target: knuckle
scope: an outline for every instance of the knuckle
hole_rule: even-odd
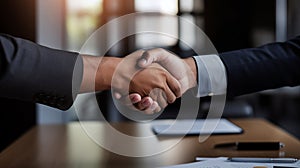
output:
[[[181,88],[178,84],[176,87],[175,85],[174,91],[176,94],[176,96],[180,96],[181,92]]]
[[[174,103],[176,99],[176,97],[172,97],[172,98],[169,103]]]

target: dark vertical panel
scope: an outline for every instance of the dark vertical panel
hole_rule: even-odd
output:
[[[270,30],[275,29],[275,0],[250,0],[246,1],[234,0],[205,0],[205,31],[215,45],[219,52],[234,50],[244,48],[253,47],[253,31],[258,28],[264,28]]]
[[[1,23],[0,30],[3,33],[7,33],[24,38],[34,41],[35,41],[35,31],[36,27],[35,20],[35,1],[37,0],[3,0],[1,1],[0,2],[0,14],[1,12],[0,19]]]
[[[210,38],[219,52],[231,50],[248,47],[250,45],[249,38],[251,21],[250,16],[251,18],[251,7],[252,1],[228,0],[205,0],[205,30],[207,34]]]
[[[0,151],[4,149],[8,145],[12,142],[36,123],[36,119],[35,104],[13,100],[5,99],[1,98],[0,101]],[[0,24],[1,22],[0,31],[2,33],[6,33],[15,36],[35,41],[35,28],[36,24],[35,17],[35,0],[0,0]]]

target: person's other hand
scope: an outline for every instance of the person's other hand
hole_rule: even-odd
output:
[[[175,101],[176,97],[180,96],[180,86],[179,82],[164,70],[157,65],[148,67],[152,69],[147,70],[139,68],[136,64],[140,58],[144,51],[139,50],[123,58],[116,68],[114,74],[111,85],[114,90],[114,96],[124,104],[130,107],[130,104],[138,103],[135,107],[145,113],[151,113],[159,111],[166,106],[167,102],[171,103]],[[129,87],[131,79],[135,80],[130,84],[135,87]],[[152,99],[148,96],[151,92]],[[138,83],[143,81],[143,84]]]
[[[130,80],[130,76],[134,76],[132,75],[141,68],[136,66],[137,59],[141,57],[143,51],[138,51],[132,54],[132,60],[129,60],[129,58],[126,58],[126,62],[132,63],[122,71],[123,70],[119,71],[119,77],[115,77],[117,82],[112,82],[113,74],[114,76],[115,71],[120,63],[124,60],[124,58],[110,57],[98,57],[86,55],[81,55],[83,60],[83,68],[84,66],[82,82],[80,89],[80,93],[85,93],[95,91],[99,91],[108,90],[113,87],[117,88],[116,90],[120,91],[125,90],[125,94],[127,89],[121,88],[127,86],[128,91]],[[155,111],[160,111],[161,109],[157,102],[152,100],[149,96],[141,97],[140,94],[136,93],[121,95],[122,94],[116,91],[112,95],[124,105],[134,110],[137,110],[137,106],[135,107],[131,105],[134,104],[139,103],[138,109],[141,110],[143,109],[143,112],[149,114]]]
[[[193,58],[182,59],[168,51],[164,49],[160,48],[155,48],[157,49],[152,49],[144,52],[142,56],[138,61],[138,66],[142,67],[140,68],[145,68],[149,66],[153,63],[157,63],[167,70],[180,82],[181,86],[181,94],[185,93],[188,89],[195,87],[197,85],[196,76],[197,72],[195,63],[193,59]]]
[[[152,49],[144,52],[141,58],[142,59],[139,59],[137,64],[142,68],[146,68],[152,64],[154,63],[158,63],[159,64],[171,73],[179,82],[181,86],[181,95],[187,91],[187,90],[196,86],[197,84],[197,80],[196,74],[197,76],[197,71],[195,63],[193,59],[194,58],[190,58],[182,59],[166,50],[159,48],[155,48],[157,49]],[[145,109],[149,106],[144,106]],[[153,104],[149,104],[150,107]]]
[[[150,114],[161,111],[161,109],[166,107],[169,103],[173,103],[176,99],[181,93],[180,85],[178,81],[167,71],[158,64],[152,64],[146,68],[141,70],[137,73],[135,75],[131,81],[129,89],[131,93],[139,93],[140,97],[145,97],[149,96],[153,101],[153,103],[158,102],[158,108],[152,110],[151,108],[149,109],[145,108],[145,104],[141,103],[135,103],[136,107],[140,110],[144,110],[145,113]]]

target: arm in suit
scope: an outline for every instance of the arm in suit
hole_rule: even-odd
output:
[[[227,78],[227,94],[229,97],[234,96],[270,89],[277,88],[285,86],[295,86],[300,84],[300,35],[294,38],[285,42],[279,43],[273,43],[269,44],[256,48],[245,49],[228,52],[220,54],[220,57],[225,66],[226,70]]]
[[[76,95],[81,92],[101,91],[113,88],[121,93],[128,94],[129,91],[133,96],[141,92],[148,95],[153,88],[160,88],[168,94],[168,101],[173,102],[179,94],[180,87],[178,82],[162,68],[150,68],[146,70],[139,71],[138,76],[134,76],[132,84],[130,83],[133,74],[139,70],[135,66],[138,59],[143,52],[142,50],[135,52],[127,56],[123,59],[110,57],[97,57],[85,55],[81,56],[77,53],[68,52],[44,47],[23,39],[17,38],[7,35],[0,35],[0,96],[3,97],[18,99],[26,101],[36,102],[64,110],[68,109],[72,105]],[[167,104],[163,94],[158,95],[162,103]],[[145,101],[148,97],[142,98],[138,97],[136,101]],[[128,90],[125,86],[130,84],[135,85]],[[114,73],[117,79],[113,83],[112,80]],[[160,110],[156,105],[152,109]],[[146,75],[148,80],[143,80]],[[119,70],[115,73],[117,67]]]
[[[57,50],[41,46],[26,40],[17,38],[4,34],[0,36],[0,96],[5,97],[40,103],[64,110],[68,109],[73,104],[73,95],[75,96],[80,87],[82,75],[82,68],[77,68],[77,72],[74,72],[75,82],[72,84],[74,66],[77,64],[82,67],[82,61],[80,56],[76,53]],[[75,92],[72,91],[72,85],[74,90]]]
[[[214,55],[194,56],[193,58],[181,59],[162,49],[152,49],[146,52],[140,60],[138,64],[141,67],[145,68],[155,62],[160,64],[179,80],[176,76],[187,70],[178,68],[178,66],[167,66],[170,65],[179,65],[184,62],[189,66],[188,71],[193,71],[193,73],[198,82],[197,96],[205,96],[217,94],[218,95],[227,93],[228,97],[238,96],[244,94],[251,93],[259,91],[287,86],[293,86],[300,85],[300,36],[296,37],[283,43],[272,43],[256,48],[252,48],[222,53],[218,56]],[[184,89],[186,90],[192,87],[186,88]]]

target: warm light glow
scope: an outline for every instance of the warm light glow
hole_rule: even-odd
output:
[[[137,32],[148,28],[157,29],[158,32],[168,32],[173,35],[178,35],[178,19],[176,18],[171,17],[171,18],[165,15],[142,15],[136,18],[136,20],[135,24],[136,24],[135,28]],[[139,48],[158,47],[171,46],[176,44],[177,40],[178,37],[171,37],[167,35],[162,34],[150,33],[142,33],[144,34],[140,34],[136,35],[136,45]]]
[[[184,12],[192,12],[193,10],[194,5],[194,1],[192,0],[183,0],[185,1],[181,1],[180,6],[181,11]]]
[[[156,12],[168,14],[172,14],[176,15],[178,11],[178,0],[135,0],[135,10],[139,12]]]
[[[67,21],[66,25],[67,29],[67,49],[76,51],[80,49],[83,42],[88,38],[91,33],[97,29],[100,24],[100,16],[102,12],[102,4],[103,0],[67,0],[67,8],[66,21]]]
[[[99,4],[102,4],[102,0],[68,0],[67,3],[67,8],[73,11],[84,10],[88,9],[89,10],[97,8],[99,8]]]

